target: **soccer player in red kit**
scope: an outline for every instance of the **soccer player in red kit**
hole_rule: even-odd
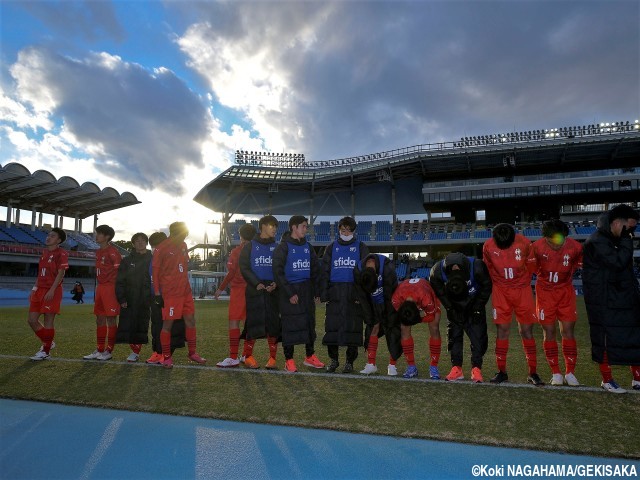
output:
[[[533,243],[528,260],[529,270],[537,275],[536,288],[536,306],[538,319],[543,328],[544,341],[543,346],[547,360],[552,371],[551,385],[563,385],[578,386],[579,382],[575,376],[575,368],[577,357],[577,347],[574,335],[574,327],[577,319],[576,304],[576,296],[572,281],[574,272],[582,266],[582,247],[580,243],[567,237],[569,230],[566,224],[558,219],[544,222],[542,229],[543,237]],[[561,375],[558,360],[558,347],[556,339],[556,320],[559,321],[562,340],[562,349],[565,362],[565,376]]]
[[[531,286],[531,274],[527,267],[527,260],[532,242],[521,234],[516,234],[514,227],[505,223],[494,226],[493,237],[483,244],[483,259],[489,271],[493,284],[492,294],[493,318],[497,328],[497,334],[495,352],[498,372],[489,382],[500,383],[508,380],[506,368],[509,339],[512,316],[515,312],[528,366],[528,382],[538,386],[544,385],[536,371],[537,367],[536,342],[533,336],[533,326],[537,323],[537,319]]]
[[[54,324],[55,315],[59,313],[62,296],[62,281],[68,266],[68,253],[58,246],[66,240],[66,234],[63,229],[53,228],[46,237],[45,243],[46,247],[39,261],[37,281],[31,292],[28,320],[29,325],[42,343],[40,350],[30,360],[40,361],[49,358],[55,333]],[[44,315],[44,321],[42,325],[39,321],[40,315]]]
[[[96,228],[96,242],[100,245],[100,249],[96,251],[96,273],[97,285],[95,293],[94,313],[96,317],[96,331],[97,347],[94,352],[82,358],[89,360],[98,360],[103,361],[111,359],[115,344],[117,329],[116,319],[121,309],[115,291],[118,269],[121,262],[121,253],[110,243],[115,235],[114,229],[107,225],[101,225]]]
[[[163,327],[160,335],[165,368],[173,368],[173,361],[171,351],[171,334],[172,322],[183,317],[185,324],[185,332],[188,348],[188,359],[196,363],[203,364],[207,361],[196,353],[196,332],[195,309],[191,287],[188,277],[188,255],[185,240],[189,232],[185,222],[173,222],[169,228],[170,236],[159,245],[153,253],[152,268],[152,282],[155,296],[154,302],[162,308]]]
[[[430,335],[429,345],[430,353],[430,378],[435,379],[440,379],[438,366],[441,349],[441,339],[439,326],[441,311],[439,302],[429,282],[421,277],[401,281],[392,296],[392,304],[397,313],[398,319],[401,325],[401,344],[408,366],[402,377],[407,378],[413,378],[418,376],[418,370],[415,364],[414,351],[414,342],[411,333],[411,326],[420,323],[428,323]]]
[[[246,321],[246,305],[245,292],[247,284],[240,272],[239,265],[240,254],[246,243],[250,242],[256,234],[255,228],[250,224],[245,224],[239,230],[241,243],[231,251],[227,263],[227,274],[214,294],[216,301],[225,289],[231,284],[228,313],[229,323],[229,356],[216,364],[219,367],[224,368],[237,367],[241,361],[238,358],[239,343],[241,334],[239,329],[240,323]],[[248,368],[257,368],[258,366],[252,356],[253,346],[253,342],[245,340],[245,349],[243,356],[252,358],[253,362],[249,361]]]

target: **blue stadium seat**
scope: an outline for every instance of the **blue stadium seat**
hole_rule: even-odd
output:
[[[406,241],[407,239],[407,235],[402,233],[397,233],[396,235],[395,233],[394,240],[397,241]]]
[[[542,236],[542,232],[540,228],[525,228],[523,231],[523,235],[527,237],[540,237]]]
[[[420,232],[416,232],[411,235],[411,240],[420,241],[425,240],[425,236],[424,233]]]
[[[3,232],[13,238],[18,243],[34,245],[41,245],[43,244],[30,235],[26,233],[19,228],[15,226],[8,227],[0,227]]]
[[[458,240],[461,239],[469,239],[470,237],[470,233],[468,232],[453,232],[451,238],[454,239]]]
[[[396,271],[396,273],[399,281],[406,277],[408,268],[408,264],[404,263],[401,263],[397,266]]]
[[[430,240],[445,240],[447,237],[447,233],[445,232],[430,232],[428,238]]]
[[[376,233],[375,241],[389,241],[390,239],[390,235],[387,233]]]

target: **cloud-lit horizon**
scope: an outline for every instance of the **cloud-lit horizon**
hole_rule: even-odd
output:
[[[322,160],[371,153],[417,144],[456,140],[465,136],[636,119],[640,110],[640,3],[632,1],[459,1],[261,2],[87,2],[11,1],[2,3],[2,71],[0,107],[0,163],[19,162],[31,170],[43,168],[56,174],[132,192],[144,202],[144,222],[157,223],[169,215],[193,215],[195,193],[231,164],[235,149],[304,153],[308,160]]]

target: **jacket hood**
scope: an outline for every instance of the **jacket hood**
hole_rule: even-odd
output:
[[[604,232],[611,233],[610,221],[609,216],[609,212],[605,212],[598,217],[597,224],[597,229],[602,231]]]
[[[451,273],[451,268],[455,265],[459,266],[461,271],[465,274],[465,276],[469,274],[470,268],[469,261],[465,254],[458,252],[448,254],[445,258],[443,267],[444,267],[447,274]]]

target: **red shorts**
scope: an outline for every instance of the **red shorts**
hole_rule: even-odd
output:
[[[518,288],[504,288],[494,285],[492,293],[493,315],[494,324],[506,324],[511,323],[513,311],[516,315],[517,322],[521,324],[535,324],[538,320],[536,313],[532,292],[530,286]]]
[[[246,288],[231,288],[228,312],[229,321],[246,321],[246,299],[245,294]]]
[[[115,292],[115,284],[98,284],[95,291],[94,315],[112,317],[119,315],[120,311],[120,305],[118,302]]]
[[[62,297],[62,289],[60,285],[54,292],[53,298],[47,302],[44,298],[49,289],[41,287],[31,291],[30,299],[29,312],[35,312],[45,314],[51,313],[56,314],[60,313],[60,308]]]
[[[162,309],[162,319],[166,321],[180,320],[185,315],[193,315],[195,312],[195,307],[193,298],[191,294],[189,294],[182,297],[171,297],[163,298],[164,306]]]
[[[552,290],[536,289],[536,306],[538,318],[541,324],[549,324],[553,323],[557,320],[567,322],[574,322],[577,320],[576,301],[576,292],[571,284],[557,287]]]

